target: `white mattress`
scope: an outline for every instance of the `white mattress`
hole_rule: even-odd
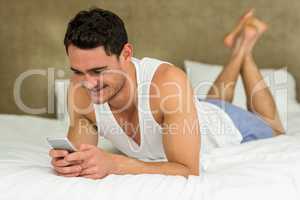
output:
[[[10,200],[73,199],[83,199],[87,200],[94,199],[100,200],[111,199],[165,199],[197,199],[207,200],[228,199],[232,200],[259,199],[290,199],[300,199],[300,110],[289,114],[288,127],[288,135],[270,139],[258,141],[232,147],[216,149],[206,156],[205,163],[206,172],[198,176],[191,176],[187,179],[179,176],[152,175],[148,174],[134,175],[111,175],[101,180],[91,180],[78,177],[72,178],[66,178],[55,175],[49,162],[48,152],[49,148],[45,140],[45,136],[64,136],[68,128],[60,121],[26,116],[0,115],[0,200]],[[109,145],[105,143],[103,148],[110,149]]]

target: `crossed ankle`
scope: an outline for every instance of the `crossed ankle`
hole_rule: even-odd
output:
[[[248,51],[250,52],[245,52],[244,56],[244,60],[246,61],[250,60],[253,61],[254,59],[252,51]]]

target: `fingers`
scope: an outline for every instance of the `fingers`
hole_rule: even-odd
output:
[[[76,177],[80,175],[80,172],[67,174],[62,174],[58,172],[56,172],[57,175],[67,177]]]
[[[68,162],[66,161],[62,158],[53,158],[51,162],[57,175],[67,177],[74,177],[79,176],[82,169],[80,165],[82,163],[77,161],[75,162]]]
[[[107,174],[106,174],[92,173],[94,174],[80,175],[80,177],[82,177],[96,180],[97,179],[101,179],[107,176]]]
[[[63,167],[59,167],[55,166],[54,168],[58,173],[63,175],[78,174],[79,172],[79,175],[82,169],[80,165],[71,165],[73,166]]]
[[[97,167],[95,166],[93,167],[87,168],[83,170],[80,172],[80,176],[84,176],[91,175],[97,173]]]
[[[82,161],[73,161],[69,162],[62,158],[53,158],[51,162],[51,163],[53,166],[62,167],[73,165],[78,165],[82,163]]]
[[[54,163],[55,166],[60,167],[68,166],[72,163],[66,161],[64,160],[66,159],[57,159]]]
[[[69,152],[65,150],[59,150],[51,149],[49,152],[49,156],[53,158],[65,157],[66,156],[70,153]]]
[[[81,150],[73,153],[71,153],[65,157],[66,161],[72,161],[81,160],[85,160],[89,158],[90,158],[93,153],[91,150],[96,149],[97,149],[97,147],[93,145],[87,144],[82,144],[79,149]]]
[[[94,175],[97,171],[97,169],[94,163],[94,159],[89,159],[93,154],[93,152],[95,152],[90,150],[97,147],[92,145],[86,144],[84,144],[80,146],[80,151],[79,151],[72,153],[68,153],[67,151],[63,150],[50,150],[49,155],[53,158],[51,162],[51,163],[54,167],[55,170],[58,175],[68,177],[74,177],[79,176],[82,172],[83,171],[82,175],[87,176],[89,176],[86,178],[91,178],[95,179],[98,178]]]
[[[90,157],[91,154],[88,152],[75,152],[73,153],[72,153],[66,156],[65,159],[68,162],[77,161],[81,161],[85,160]]]
[[[93,160],[95,159],[90,159],[88,160],[87,160],[81,163],[80,166],[81,166],[83,170],[91,167],[96,165],[95,161]]]
[[[90,175],[80,176],[82,177],[96,180],[97,178],[98,180],[98,176],[96,174],[92,174]]]

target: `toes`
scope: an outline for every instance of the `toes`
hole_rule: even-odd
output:
[[[247,25],[250,25],[256,27],[258,33],[261,34],[267,31],[268,27],[267,24],[256,18],[254,18],[250,19],[247,23]]]
[[[240,33],[242,29],[242,26],[238,26],[240,27],[235,28],[235,30],[225,36],[224,41],[225,46],[229,48],[232,48],[234,45],[235,41]]]
[[[255,9],[253,8],[252,8],[246,12],[242,17],[241,15],[241,20],[245,20],[249,18],[254,16]]]
[[[235,41],[239,35],[243,28],[245,24],[250,17],[253,17],[254,13],[254,9],[251,9],[245,13],[240,19],[237,25],[232,32],[226,35],[224,39],[224,43],[226,47],[231,48],[234,46]]]
[[[234,38],[232,34],[227,34],[229,35],[226,35],[224,39],[224,43],[226,47],[231,48],[233,45],[233,38]]]
[[[224,39],[224,43],[226,47],[232,48],[235,44],[237,39],[240,37],[241,33],[246,40],[250,40],[254,38],[256,38],[256,39],[260,36],[265,32],[266,32],[268,28],[267,24],[258,19],[254,17],[252,17],[248,19],[247,20],[237,32],[237,29],[232,32],[225,37]]]

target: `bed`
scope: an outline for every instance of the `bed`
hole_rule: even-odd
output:
[[[97,180],[86,179],[78,177],[68,178],[57,176],[50,165],[49,148],[45,140],[46,136],[66,136],[68,122],[65,118],[64,108],[58,106],[58,119],[48,119],[30,116],[0,114],[0,200],[9,200],[74,199],[96,200],[103,199],[152,199],[187,199],[220,200],[228,199],[232,200],[261,199],[284,199],[295,200],[300,198],[300,106],[297,102],[291,103],[293,99],[288,99],[289,107],[281,113],[281,117],[286,117],[286,135],[224,148],[215,148],[205,156],[204,171],[200,176],[190,176],[186,178],[179,176],[153,175],[148,174],[132,175],[110,175],[103,179]],[[119,153],[109,142],[102,138],[99,146],[108,151]],[[192,80],[200,78],[201,74],[196,74],[191,66],[186,65],[186,70],[192,70],[188,74]],[[58,104],[64,104],[65,99],[57,99]],[[60,98],[63,94],[58,95],[61,90],[55,92]],[[61,81],[56,84],[64,85]]]

